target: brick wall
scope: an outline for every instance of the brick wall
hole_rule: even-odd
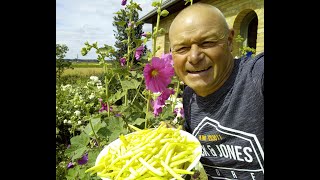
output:
[[[264,51],[264,0],[203,0],[200,2],[211,4],[215,6],[220,9],[225,16],[227,21],[228,25],[234,29],[235,33],[235,37],[240,34],[240,26],[241,22],[247,13],[251,11],[255,12],[258,18],[257,36],[257,40],[256,49],[257,54]],[[174,18],[179,12],[169,12],[168,16],[160,20],[160,27],[164,28],[167,34],[157,37],[157,46],[160,46],[160,50],[157,51],[156,56],[160,56],[164,53],[168,53],[170,48],[170,43],[168,37],[168,31],[171,23]],[[239,48],[239,44],[234,41],[233,46],[234,54],[238,51],[234,51]],[[155,25],[153,23],[153,28]]]

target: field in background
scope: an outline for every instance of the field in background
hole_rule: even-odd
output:
[[[103,73],[103,69],[101,64],[100,66],[98,62],[72,62],[71,68],[72,67],[74,68],[72,69],[66,69],[62,75],[63,76],[74,76],[72,75],[79,76],[86,76],[84,77],[93,76],[97,76]]]
[[[72,63],[71,67],[78,68],[98,68],[103,66],[96,62],[72,62]]]
[[[92,75],[98,75],[102,73],[103,73],[103,68],[101,67],[77,67],[73,69],[66,69],[63,74],[62,76],[71,75],[87,76]]]

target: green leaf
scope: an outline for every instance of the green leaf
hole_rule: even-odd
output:
[[[102,54],[107,54],[108,53],[108,49],[104,47],[102,48],[100,48],[98,49],[101,54],[104,53]]]
[[[85,47],[81,49],[81,52],[82,56],[85,56],[88,52],[86,48]]]
[[[134,79],[132,79],[129,81],[127,80],[121,81],[120,80],[122,88],[124,91],[130,89],[137,89],[138,87],[138,86],[142,83]]]
[[[160,2],[158,1],[153,1],[152,4],[153,8],[154,7],[160,6]]]
[[[88,149],[87,147],[78,147],[77,150],[73,151],[72,153],[73,157],[72,155],[72,161],[76,160],[82,157]]]
[[[137,26],[141,24],[143,24],[143,22],[142,21],[139,21],[134,24]]]
[[[132,6],[134,9],[137,9],[141,11],[143,10],[141,8],[140,5],[135,2],[134,3],[133,1]]]
[[[71,145],[70,148],[65,151],[66,155],[69,155],[67,156],[72,157],[72,161],[73,161],[82,157],[84,153],[88,150],[87,148],[88,142],[89,144],[90,139],[85,133],[81,133],[80,135],[72,137],[70,140],[71,141]]]
[[[116,24],[122,27],[124,27],[126,23],[125,21],[118,21],[114,23],[116,23]]]
[[[111,142],[118,138],[120,134],[126,134],[127,132],[127,131],[124,127],[124,121],[119,120],[119,118],[114,117],[110,117],[108,121],[108,127],[107,125],[108,131],[107,129],[108,133],[107,133],[109,136],[109,142]]]
[[[162,10],[160,14],[160,16],[166,17],[169,13],[167,10]]]
[[[121,15],[122,14],[121,10],[116,12],[113,14]]]
[[[75,166],[75,167],[68,170],[68,174],[66,176],[67,180],[73,180],[78,179],[76,177],[78,176],[79,168],[79,166]]]
[[[135,39],[134,42],[137,46],[141,46],[143,42],[143,40],[141,39]]]
[[[108,128],[107,127],[103,127],[99,129],[97,133],[98,136],[105,139],[108,137],[106,136],[109,136],[108,132]]]
[[[96,43],[92,43],[94,44],[92,45],[94,48],[98,48],[98,42],[94,42]]]
[[[136,76],[137,72],[135,71],[130,71],[131,74],[134,78]]]
[[[81,147],[79,146],[87,146],[90,140],[90,139],[85,133],[81,133],[80,135],[72,137],[70,140],[71,141],[71,145],[77,146]]]
[[[166,32],[164,28],[160,28],[159,31],[159,35],[162,35],[166,33]]]
[[[118,90],[115,94],[111,94],[109,100],[109,101],[113,103],[114,102],[115,102],[120,99],[124,96],[125,96],[126,92],[124,91],[119,90],[119,92]]]
[[[145,38],[143,41],[144,45],[145,44],[148,42],[148,38]]]
[[[146,114],[146,118],[150,120],[150,119],[154,118],[154,114],[153,113],[148,111]]]
[[[172,112],[172,107],[168,105],[166,106],[164,106],[162,110],[161,116],[162,120],[173,120],[174,118],[174,112]]]
[[[90,166],[90,167],[95,165],[95,163],[96,159],[99,154],[101,150],[101,148],[95,148],[97,149],[93,149],[93,150],[88,152],[88,160],[87,165]]]
[[[141,118],[137,118],[134,122],[133,125],[140,125],[145,122],[145,119]]]
[[[106,123],[105,122],[101,122],[101,118],[99,117],[97,118],[91,118],[91,122],[94,130],[96,132],[98,132],[99,129],[106,126]],[[93,137],[94,136],[91,125],[89,124],[91,123],[88,123],[84,130],[84,134],[85,133],[89,136]]]
[[[109,141],[108,142],[110,143],[115,140],[119,137],[121,133],[120,134],[120,130],[118,130],[110,131],[108,128],[108,133],[107,133],[109,137]]]

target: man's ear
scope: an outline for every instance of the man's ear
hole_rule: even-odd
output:
[[[231,53],[233,50],[233,46],[234,32],[233,28],[232,27],[229,31],[228,39],[228,43],[226,44],[228,44],[228,48],[230,51]]]

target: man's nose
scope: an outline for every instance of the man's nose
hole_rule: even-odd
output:
[[[196,64],[204,58],[204,55],[201,50],[197,44],[193,44],[190,49],[190,53],[188,57],[188,61],[192,64]]]

